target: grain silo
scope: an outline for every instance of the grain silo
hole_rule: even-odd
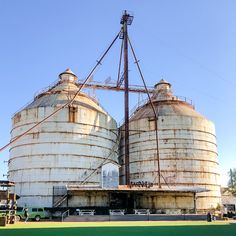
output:
[[[192,105],[184,100],[177,97],[172,94],[170,83],[162,80],[156,86],[153,95],[151,99],[158,116],[157,128],[158,132],[160,167],[162,191],[157,193],[147,194],[143,193],[137,197],[136,201],[139,207],[145,208],[166,209],[192,209],[191,197],[186,193],[200,189],[204,190],[197,194],[196,200],[196,210],[200,212],[215,208],[220,204],[221,200],[218,163],[217,156],[217,148],[214,124],[196,111]],[[135,185],[139,185],[143,183],[151,183],[158,188],[158,180],[157,149],[155,131],[155,118],[153,110],[149,101],[137,109],[132,115],[129,122],[130,136],[129,134],[130,155],[129,159],[130,171],[130,181]],[[121,145],[120,162],[122,166],[120,174],[121,183],[125,183],[125,172],[124,141]],[[164,192],[165,189],[174,192],[170,193]]]
[[[9,174],[9,180],[16,182],[15,191],[20,197],[18,205],[53,207],[53,189],[57,187],[61,190],[63,195],[63,188],[68,185],[84,185],[94,187],[102,185],[101,180],[101,168],[109,163],[117,164],[117,145],[116,141],[117,137],[117,126],[115,120],[99,105],[97,101],[84,93],[80,92],[71,105],[65,107],[59,112],[31,131],[26,135],[12,145],[10,151]],[[11,134],[12,140],[56,110],[59,107],[64,105],[75,96],[79,86],[76,82],[77,76],[69,69],[59,75],[59,80],[55,85],[36,96],[32,102],[14,115],[12,119],[12,129]],[[98,206],[102,200],[97,197],[98,198],[94,200]],[[86,196],[81,201],[86,207]]]

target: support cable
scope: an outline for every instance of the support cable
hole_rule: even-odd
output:
[[[94,72],[98,65],[101,65],[101,63],[104,58],[119,36],[120,34],[120,32],[119,32],[114,39],[107,49],[103,54],[91,71],[79,88],[75,94],[72,99],[62,106],[57,109],[53,112],[27,130],[21,134],[4,146],[0,148],[0,152],[1,152],[11,145],[24,136],[28,133],[35,128],[40,125],[51,117],[67,106],[69,106],[75,99],[80,92],[81,90],[88,81]]]
[[[159,147],[159,142],[158,125],[158,115],[155,109],[154,105],[147,87],[146,84],[145,80],[140,67],[139,62],[137,59],[134,49],[128,36],[128,41],[136,64],[141,78],[144,85],[144,87],[148,96],[149,101],[151,105],[155,118],[155,129],[156,141],[156,145],[157,151],[156,151],[158,167],[158,187],[161,188],[161,177],[163,178],[168,187],[169,187],[165,179],[161,173],[160,168],[160,164]]]

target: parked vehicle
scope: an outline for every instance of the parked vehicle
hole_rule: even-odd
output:
[[[37,221],[41,221],[39,220],[43,219],[47,218],[47,214],[44,208],[29,208],[28,206],[28,211],[29,215],[28,219],[34,220]],[[17,208],[16,217],[18,221],[22,219],[23,220],[25,219],[24,212],[24,208],[20,207]]]

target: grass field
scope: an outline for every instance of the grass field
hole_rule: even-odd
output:
[[[89,223],[79,222],[74,223],[70,222],[31,222],[25,223],[21,222],[14,225],[9,225],[6,227],[0,227],[0,236],[55,236],[119,236],[155,236],[177,236],[175,235],[184,236],[232,236],[236,235],[236,224],[231,224],[228,222],[196,222],[191,221],[187,222],[160,222],[154,221],[156,222],[87,222]]]

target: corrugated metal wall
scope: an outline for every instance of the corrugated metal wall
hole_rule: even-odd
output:
[[[195,111],[191,105],[177,99],[171,93],[169,83],[162,82],[160,88],[158,84],[156,93],[152,98],[158,117],[159,154],[160,158],[161,180],[162,186],[173,188],[180,187],[184,188],[189,187],[198,187],[207,189],[210,191],[197,194],[197,207],[198,211],[214,208],[221,203],[220,184],[220,179],[217,156],[217,148],[214,124]],[[130,135],[129,139],[130,147],[130,179],[132,182],[147,181],[157,185],[158,178],[157,151],[155,132],[154,114],[149,103],[135,111],[130,120]],[[124,139],[121,143],[120,160],[122,166],[120,177],[122,183],[125,184],[124,153]],[[159,198],[155,206],[161,208],[165,207],[164,199]]]
[[[69,184],[81,184],[87,178],[86,184],[99,186],[101,183],[101,171],[99,167],[106,159],[117,163],[117,140],[116,123],[93,99],[82,93],[76,97],[71,107],[64,108],[54,116],[13,144],[10,150],[9,179],[16,182],[15,192],[22,197],[18,201],[18,205],[39,206],[52,207],[52,194],[53,186],[61,186]],[[61,83],[36,97],[34,101],[13,117],[13,125],[11,135],[13,139],[45,117],[52,113],[57,107],[63,105],[74,95],[78,88],[74,83],[73,73],[70,78],[61,78]]]

